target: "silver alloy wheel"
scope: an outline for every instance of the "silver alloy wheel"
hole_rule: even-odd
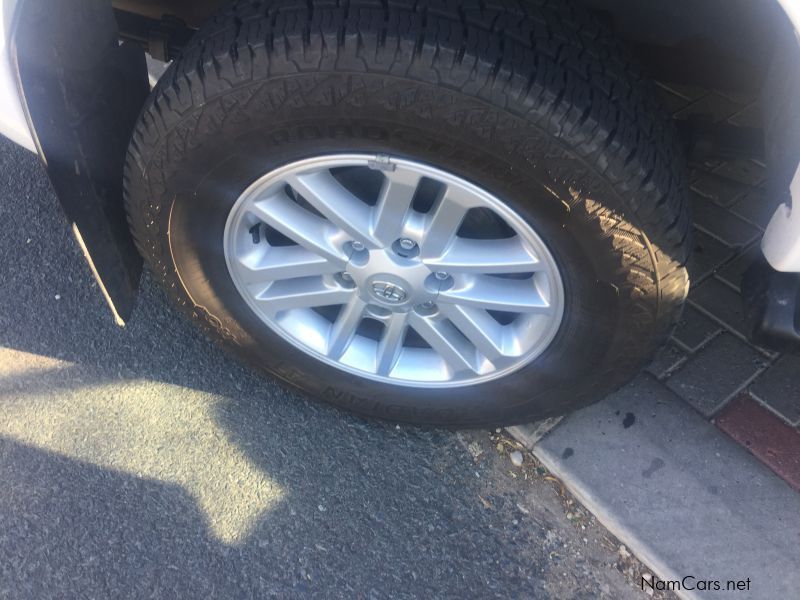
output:
[[[523,219],[492,194],[456,176],[421,163],[379,155],[325,155],[295,162],[269,172],[250,186],[233,205],[224,230],[224,254],[233,282],[248,305],[269,327],[298,348],[330,365],[372,380],[414,387],[458,387],[499,378],[524,366],[544,351],[556,334],[564,312],[564,290],[556,262],[542,240]]]

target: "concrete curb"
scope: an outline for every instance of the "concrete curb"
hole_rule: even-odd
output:
[[[725,435],[652,377],[644,375],[598,404],[574,413],[534,446],[534,453],[598,519],[665,582],[690,576],[689,587],[701,580],[720,581],[722,590],[675,589],[683,598],[724,598],[736,592],[726,591],[727,581],[750,580],[749,591],[738,591],[739,597],[768,599],[796,597],[800,579],[800,496],[752,455]]]
[[[512,426],[507,428],[509,434],[528,449],[532,450],[537,442],[539,441],[557,425],[564,417],[553,417],[540,421],[525,425]]]

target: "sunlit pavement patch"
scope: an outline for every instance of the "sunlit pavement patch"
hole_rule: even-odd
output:
[[[16,365],[0,369],[0,405],[3,415],[0,425],[0,437],[101,467],[149,479],[180,485],[194,498],[207,520],[210,530],[222,543],[235,544],[244,542],[251,528],[263,513],[280,501],[284,491],[252,463],[216,422],[215,414],[222,399],[214,395],[168,384],[142,380],[99,382],[87,376],[85,382],[70,363],[2,348],[0,352],[0,365]]]
[[[0,348],[0,393],[7,391],[12,387],[17,387],[18,383],[29,376],[34,377],[41,376],[44,372],[63,369],[74,366],[74,363],[51,357],[9,348]]]

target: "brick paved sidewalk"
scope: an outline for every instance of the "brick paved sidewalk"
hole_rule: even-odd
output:
[[[746,340],[739,285],[743,272],[759,252],[759,240],[776,206],[764,195],[764,166],[755,160],[744,158],[692,165],[690,179],[695,231],[694,257],[690,269],[692,285],[683,317],[671,340],[648,369],[661,382],[752,452],[800,492],[800,357],[776,354],[754,346]],[[729,97],[718,93],[663,87],[667,104],[678,118],[713,115],[714,120],[744,126],[758,127],[758,107],[745,99]]]
[[[751,576],[755,586],[748,597],[770,599],[796,596],[800,580],[796,566],[800,557],[800,526],[796,517],[800,504],[800,424],[800,357],[779,355],[749,343],[745,334],[740,285],[743,272],[760,253],[759,242],[775,208],[764,192],[765,165],[750,157],[692,164],[690,175],[695,242],[690,272],[692,284],[684,314],[672,337],[644,374],[601,401],[565,417],[508,429],[613,533],[664,581],[702,573],[718,581]],[[699,117],[743,127],[760,128],[758,107],[747,99],[693,89],[661,86],[668,106],[677,119]],[[718,597],[716,592],[683,590],[682,595],[703,600]]]

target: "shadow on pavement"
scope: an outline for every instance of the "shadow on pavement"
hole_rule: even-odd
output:
[[[528,519],[524,526],[515,520],[523,493],[494,488],[491,460],[476,466],[454,433],[370,423],[308,400],[244,369],[211,345],[168,306],[164,295],[145,277],[137,310],[127,328],[116,328],[35,157],[0,139],[0,335],[0,596],[43,598],[48,596],[127,597],[164,596],[225,598],[306,592],[329,596],[450,596],[543,596],[547,566],[546,526]]]

